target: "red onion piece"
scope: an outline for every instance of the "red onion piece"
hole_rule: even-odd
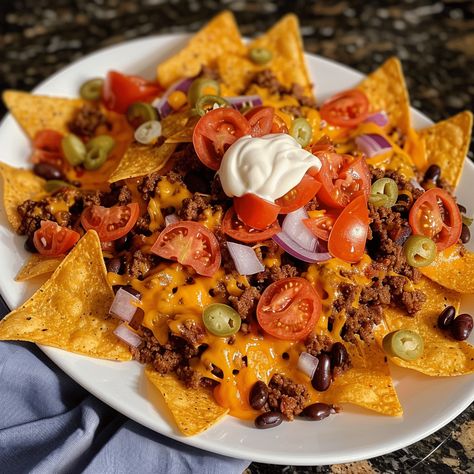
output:
[[[263,105],[263,101],[259,95],[246,95],[248,96],[243,96],[225,97],[225,100],[236,109],[240,109],[247,106],[254,107],[258,106]]]
[[[388,117],[385,111],[381,111],[370,115],[367,118],[364,122],[370,122],[375,124],[381,127],[385,127],[388,123]]]
[[[425,190],[418,181],[414,178],[413,178],[411,179],[410,180],[410,185],[411,183],[413,187],[424,192]]]
[[[132,319],[137,309],[137,304],[141,301],[130,293],[122,288],[120,288],[117,292],[108,313],[126,322],[130,322]]]
[[[309,217],[304,208],[300,208],[295,211],[288,213],[282,223],[282,230],[299,245],[304,248],[310,250],[314,250],[317,244],[317,239],[311,231],[304,225],[303,220]]]
[[[179,219],[177,215],[173,213],[174,214],[172,214],[165,216],[164,221],[165,219],[165,225],[168,226],[175,223],[179,222],[180,219]]]
[[[264,271],[265,269],[264,265],[259,261],[256,255],[254,250],[250,247],[245,245],[232,242],[227,242],[227,246],[230,254],[234,262],[236,268],[238,272],[242,275],[252,275]]]
[[[114,334],[121,340],[130,346],[135,348],[139,346],[142,342],[142,338],[131,329],[129,328],[128,324],[124,322],[118,325],[116,329],[114,330]]]
[[[308,376],[311,380],[312,379],[317,368],[319,362],[318,358],[317,358],[306,352],[302,352],[299,357],[297,365],[297,369]]]
[[[162,119],[174,111],[168,103],[168,98],[170,94],[176,91],[181,91],[187,93],[191,85],[195,78],[187,78],[178,81],[173,84],[165,91],[164,95],[157,100],[153,104],[159,113],[161,119]]]
[[[316,239],[317,244],[315,248],[311,250],[306,249],[302,247],[284,232],[277,233],[272,238],[280,247],[292,256],[308,263],[322,263],[332,258],[330,254],[326,251],[322,251],[319,247],[319,243]]]
[[[377,134],[364,134],[355,138],[355,142],[358,148],[369,158],[373,157],[386,152],[390,151],[392,147],[388,141],[382,136]]]

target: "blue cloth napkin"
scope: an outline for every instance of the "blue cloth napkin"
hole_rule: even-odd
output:
[[[126,418],[87,392],[59,369],[35,345],[23,343],[0,342],[0,472],[9,474],[22,473],[115,473],[155,473],[180,474],[189,472],[210,474],[241,473],[248,466],[249,462],[212,454],[177,442],[162,436]]]

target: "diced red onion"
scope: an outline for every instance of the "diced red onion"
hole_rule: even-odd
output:
[[[367,118],[364,122],[370,122],[375,124],[381,127],[385,127],[388,123],[388,117],[385,111],[381,111],[370,115]]]
[[[173,110],[168,102],[168,98],[170,94],[176,91],[181,91],[187,93],[191,85],[195,78],[187,78],[178,81],[171,85],[165,92],[163,96],[153,103],[154,106],[158,111],[161,118],[162,119],[171,113]]]
[[[418,181],[414,178],[413,177],[410,181],[410,185],[411,183],[414,188],[415,188],[422,191],[426,191],[425,190]]]
[[[388,141],[382,136],[377,134],[363,134],[355,138],[355,142],[360,151],[361,151],[369,158],[373,157],[386,152],[390,151],[392,147]]]
[[[180,219],[179,219],[177,215],[173,213],[174,214],[172,214],[165,216],[164,221],[165,219],[165,225],[168,226],[175,223],[179,222]]]
[[[109,310],[109,314],[118,318],[126,322],[130,322],[132,319],[137,309],[137,305],[140,301],[139,299],[127,291],[122,288],[120,288],[115,295],[115,297]]]
[[[315,249],[306,249],[302,247],[284,232],[283,231],[274,235],[272,238],[280,247],[292,256],[308,263],[324,262],[331,259],[331,255],[326,251],[322,251],[320,244],[317,239]]]
[[[318,358],[317,358],[306,352],[302,352],[299,357],[297,365],[297,369],[308,376],[311,380],[312,379],[317,368],[319,362]]]
[[[225,97],[225,100],[236,109],[240,109],[247,106],[254,107],[263,105],[263,101],[259,95],[246,95],[248,96],[243,96]]]
[[[236,268],[238,272],[242,275],[252,275],[261,272],[265,270],[264,266],[258,259],[256,255],[254,250],[250,247],[245,245],[232,242],[227,242],[227,246],[230,254],[234,262]]]
[[[130,346],[135,348],[139,346],[142,342],[142,338],[132,330],[129,328],[128,324],[124,322],[117,326],[118,327],[114,330],[114,334],[121,340]]]
[[[303,220],[308,218],[308,215],[304,208],[300,208],[295,211],[288,213],[282,223],[282,230],[299,245],[304,248],[311,250],[315,248],[317,244],[317,239],[311,231],[304,225]]]

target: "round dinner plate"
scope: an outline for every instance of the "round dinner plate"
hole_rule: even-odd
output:
[[[142,366],[136,362],[118,363],[99,360],[73,354],[58,349],[42,347],[47,356],[87,390],[123,414],[159,433],[187,444],[216,453],[266,463],[298,465],[326,465],[366,459],[402,448],[423,438],[437,430],[461,413],[474,399],[474,376],[431,378],[407,369],[391,366],[393,378],[404,412],[403,417],[395,418],[380,415],[357,407],[346,405],[342,413],[320,422],[299,420],[265,431],[258,430],[250,423],[229,416],[206,432],[194,437],[185,437],[179,433],[161,397],[145,378]],[[134,40],[102,50],[79,60],[42,83],[34,93],[76,97],[80,86],[88,78],[104,76],[111,69],[152,78],[158,63],[182,47],[189,35],[167,35]],[[24,237],[17,236],[9,229],[3,208],[0,215],[0,258],[2,262],[0,277],[0,291],[9,306],[15,308],[32,294],[42,281],[27,284],[14,282],[14,277],[28,256],[23,247]],[[306,58],[319,100],[356,85],[364,75],[337,63],[309,54]],[[30,143],[9,114],[0,125],[0,160],[17,167],[29,167]],[[467,183],[474,182],[474,165],[468,161],[457,193],[460,202],[471,204],[474,200],[474,188]],[[417,111],[412,110],[416,128],[429,125],[431,121]],[[474,296],[463,300],[464,310],[474,314]]]

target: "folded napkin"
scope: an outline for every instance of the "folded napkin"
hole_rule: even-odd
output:
[[[0,472],[11,474],[20,473],[73,473],[77,472],[94,473],[153,473],[180,474],[189,472],[210,474],[231,473],[241,473],[248,466],[249,462],[216,455],[190,447],[160,435],[126,418],[87,392],[59,369],[35,345],[0,341]]]

